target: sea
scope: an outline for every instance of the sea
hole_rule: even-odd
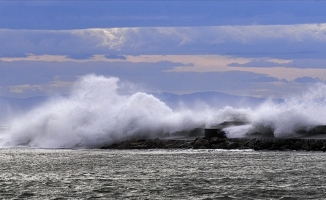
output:
[[[326,154],[321,152],[287,151],[220,150],[109,150],[75,149],[4,148],[0,150],[1,161],[0,166],[1,171],[0,178],[0,199],[7,199],[139,199],[270,199],[326,199]]]

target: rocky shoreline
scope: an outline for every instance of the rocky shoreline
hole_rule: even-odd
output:
[[[284,151],[288,150],[307,151],[326,151],[326,140],[320,139],[286,139],[266,138],[262,139],[232,138],[223,138],[213,137],[211,138],[199,137],[193,140],[184,140],[162,139],[139,139],[128,141],[123,142],[101,147],[101,149],[230,149],[242,149],[265,150],[271,150]]]

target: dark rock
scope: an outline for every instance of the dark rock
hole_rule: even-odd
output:
[[[219,139],[211,143],[209,143],[209,147],[212,149],[227,149],[228,144],[229,146],[230,141],[226,139]]]
[[[158,148],[163,148],[164,146],[163,142],[159,139],[157,138],[153,140],[153,146],[157,147]]]
[[[278,150],[283,150],[281,151],[290,150],[290,146],[286,144],[282,145]]]
[[[227,149],[227,148],[229,144],[229,142],[227,141],[224,142],[219,144],[219,148],[222,149]]]
[[[208,140],[204,139],[197,139],[193,146],[194,149],[198,149],[203,146],[206,147],[207,146],[208,148]]]
[[[260,149],[265,149],[263,150],[270,149],[272,147],[274,143],[272,142],[265,142],[260,145]]]
[[[321,149],[321,151],[325,152],[326,150],[326,146],[323,146]]]
[[[250,141],[248,142],[247,142],[243,145],[249,148],[253,149],[255,145],[254,142]]]
[[[302,146],[302,143],[300,141],[296,141],[290,148],[293,150],[300,150]]]
[[[217,144],[218,144],[228,141],[226,138],[222,138],[214,137],[212,138],[210,138],[209,143],[210,146]]]
[[[190,143],[192,144],[190,145],[194,145],[197,141],[197,140],[201,139],[198,137]]]
[[[192,144],[191,146],[190,142],[184,142],[184,143],[179,145],[177,148],[186,149],[192,148]]]
[[[257,151],[260,150],[261,150],[259,146],[256,145],[252,148]]]
[[[210,145],[214,144],[218,144],[219,142],[219,138],[215,137],[213,137],[209,139],[209,143]]]
[[[238,149],[240,146],[241,145],[237,142],[231,142],[227,145],[227,149]]]
[[[213,144],[209,147],[212,149],[221,149],[219,144]]]
[[[267,150],[279,150],[282,144],[276,142],[272,144],[272,146]]]
[[[163,147],[166,149],[175,149],[176,148],[174,144],[170,143],[168,144],[167,144]]]
[[[301,150],[310,151],[310,146],[306,144],[302,144]]]
[[[324,145],[322,143],[318,142],[314,142],[312,143],[311,143],[310,147],[312,151],[320,151],[321,149]]]
[[[256,150],[294,150],[317,151],[322,151],[326,152],[326,141],[320,140],[285,139],[271,139],[261,138],[249,139],[223,138],[213,137],[208,139],[206,138],[197,138],[194,140],[175,140],[157,139],[147,139],[126,141],[101,147],[101,149],[181,149],[188,149],[190,148],[197,149],[248,149],[248,148]]]
[[[290,140],[284,140],[283,145],[292,146],[293,144],[294,143]]]

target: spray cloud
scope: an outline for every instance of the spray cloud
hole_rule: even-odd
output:
[[[246,133],[261,130],[266,127],[272,130],[275,137],[282,137],[293,134],[298,129],[308,129],[319,124],[326,124],[326,87],[323,83],[318,85],[312,90],[307,92],[300,96],[294,96],[281,103],[266,102],[257,108],[234,108],[229,106],[224,108],[216,108],[212,105],[203,107],[204,109],[196,110],[187,108],[173,109],[169,107],[162,101],[149,94],[138,92],[130,94],[119,94],[119,79],[114,77],[107,77],[91,75],[86,75],[76,82],[69,97],[61,97],[50,101],[20,116],[16,116],[9,124],[10,129],[0,134],[0,146],[22,146],[49,148],[95,148],[112,143],[135,138],[153,138],[170,136],[178,132],[191,130],[200,127],[210,127],[225,121],[239,120],[248,121],[247,125],[225,129],[229,137],[245,137]]]

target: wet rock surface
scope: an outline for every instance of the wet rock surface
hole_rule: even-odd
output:
[[[186,135],[193,136],[193,138],[173,139],[140,139],[127,141],[106,146],[100,147],[103,149],[242,149],[265,150],[284,151],[288,150],[305,151],[326,151],[326,125],[322,125],[316,126],[307,130],[305,129],[297,130],[296,133],[289,138],[275,138],[273,131],[270,127],[261,127],[259,132],[247,133],[247,138],[227,138],[227,134],[223,130],[228,127],[244,125],[248,122],[242,121],[227,121],[213,127],[204,129],[199,128],[183,133]],[[205,135],[204,137],[200,137],[199,135]],[[196,137],[198,138],[192,139]]]
[[[314,139],[257,139],[235,138],[223,138],[213,137],[211,138],[199,137],[193,140],[182,140],[160,139],[142,139],[127,141],[106,146],[101,147],[101,149],[242,149],[265,150],[274,150],[283,151],[287,150],[320,151],[326,151],[326,140]]]

